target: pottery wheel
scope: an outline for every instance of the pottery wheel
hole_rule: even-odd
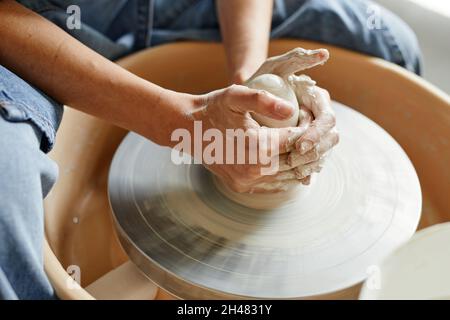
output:
[[[296,200],[276,209],[266,210],[251,209],[229,200],[216,188],[212,175],[200,165],[174,165],[170,158],[171,151],[133,133],[126,137],[115,154],[109,174],[109,196],[120,240],[132,261],[154,282],[177,297],[190,299],[211,298],[298,298],[328,294],[347,288],[364,280],[373,266],[412,236],[418,224],[421,208],[421,194],[419,182],[413,166],[404,152],[392,137],[376,124],[361,114],[335,102],[340,142],[333,150],[320,174],[315,175],[310,186],[301,187]]]

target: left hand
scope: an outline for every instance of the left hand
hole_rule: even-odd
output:
[[[335,127],[336,121],[335,115],[331,105],[331,100],[328,91],[315,85],[315,82],[305,76],[296,77],[294,73],[322,64],[328,59],[329,55],[328,51],[324,49],[312,50],[306,50],[297,48],[285,54],[267,59],[250,79],[262,74],[269,73],[278,75],[290,83],[294,90],[300,103],[304,121],[299,124],[299,126],[307,127],[305,133],[300,136],[295,144],[295,149],[288,153],[280,155],[280,172],[284,172],[285,179],[296,179],[305,185],[309,184],[311,176],[313,172],[320,172],[327,152],[339,142],[339,136]],[[307,83],[305,86],[305,79]]]

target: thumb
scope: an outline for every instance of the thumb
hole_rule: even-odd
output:
[[[250,89],[244,86],[235,85],[226,89],[225,100],[225,104],[230,106],[235,111],[243,113],[248,112],[253,112],[277,120],[284,120],[290,118],[294,112],[294,106],[289,102],[263,90]]]

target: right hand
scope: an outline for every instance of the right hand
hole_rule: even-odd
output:
[[[339,136],[335,126],[336,120],[334,112],[331,105],[331,100],[328,91],[317,86],[309,77],[301,76],[295,76],[295,73],[323,64],[329,59],[329,53],[326,49],[308,50],[300,48],[296,48],[282,55],[271,57],[264,62],[251,79],[256,77],[262,74],[269,73],[275,74],[281,77],[291,84],[301,105],[301,112],[308,115],[307,128],[306,132],[297,141],[295,145],[295,149],[288,154],[282,155],[280,162],[281,171],[286,171],[286,176],[297,177],[304,185],[309,184],[312,172],[320,172],[327,152],[339,142]],[[294,167],[296,175],[292,175]],[[301,122],[298,126],[302,126]]]

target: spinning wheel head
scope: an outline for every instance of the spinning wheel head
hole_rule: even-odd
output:
[[[388,254],[412,236],[420,219],[421,197],[419,181],[412,165],[400,146],[382,129],[369,119],[345,106],[335,103],[341,141],[330,156],[327,165],[310,187],[301,187],[297,197],[284,205],[270,210],[251,209],[228,199],[218,190],[211,174],[200,165],[176,165],[171,162],[170,151],[132,133],[123,141],[114,158],[109,174],[109,196],[121,242],[132,260],[147,276],[164,289],[181,298],[300,298],[327,294],[347,288],[363,280],[371,266],[376,265]]]

